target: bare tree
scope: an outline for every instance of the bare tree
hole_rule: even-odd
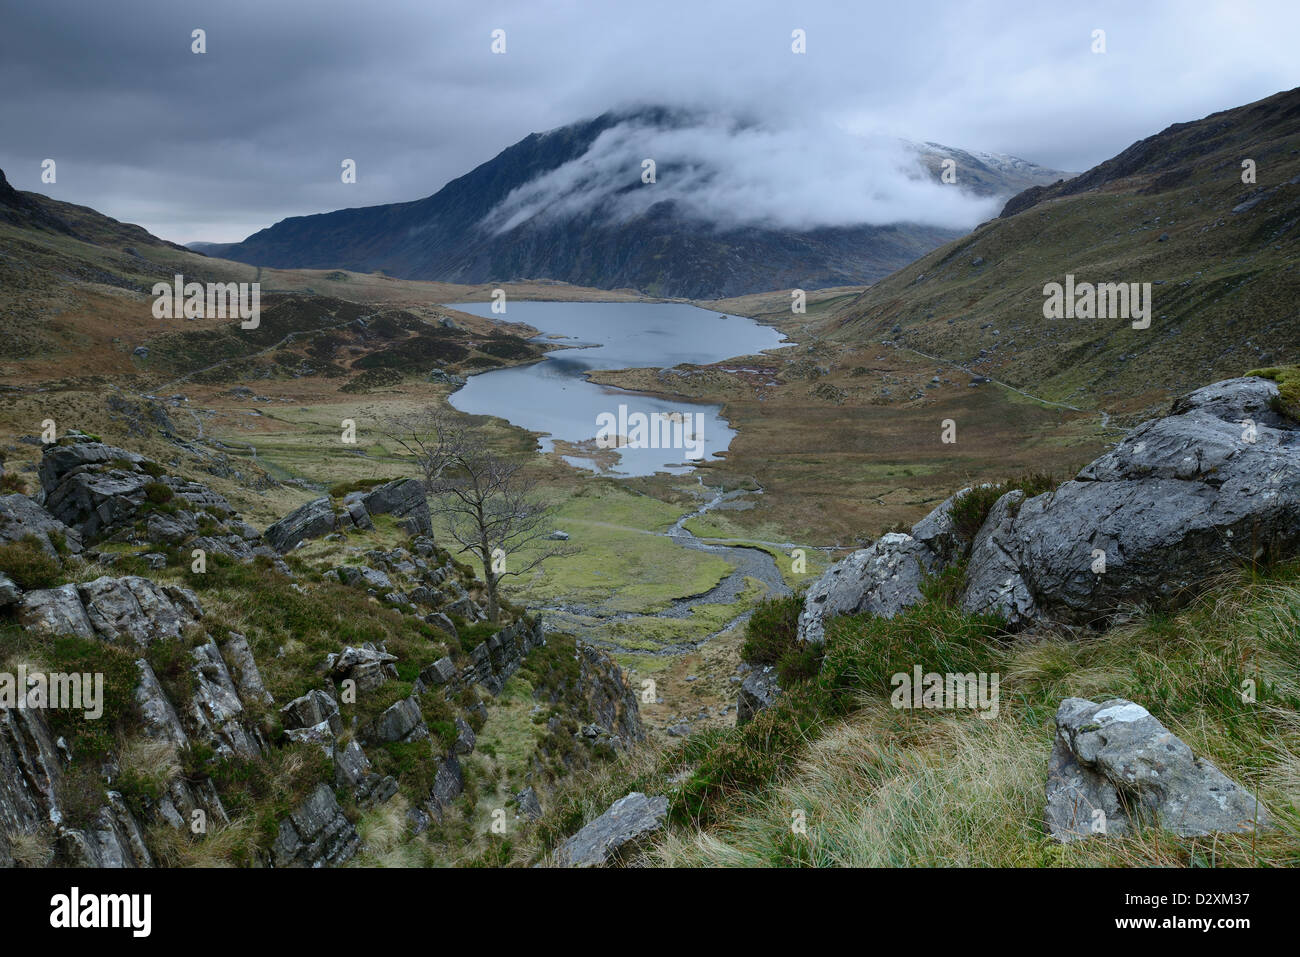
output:
[[[534,551],[524,562],[510,560],[527,545],[550,536],[553,508],[536,498],[537,485],[521,461],[493,454],[479,434],[447,411],[431,408],[391,418],[379,430],[420,464],[426,492],[432,500],[433,510],[444,518],[449,533],[460,547],[459,552],[472,552],[481,560],[487,591],[487,613],[493,623],[499,620],[499,584],[504,577],[526,573],[555,555],[572,553],[573,548],[559,544]]]

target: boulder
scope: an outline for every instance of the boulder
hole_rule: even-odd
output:
[[[770,666],[764,666],[749,673],[742,683],[737,700],[735,725],[739,727],[751,721],[755,715],[773,705],[781,693],[777,680],[776,668]]]
[[[422,483],[414,478],[394,481],[377,487],[366,493],[362,501],[369,515],[392,514],[412,536],[432,536],[432,521]]]
[[[272,848],[273,863],[278,867],[317,867],[342,864],[354,856],[360,845],[360,839],[355,829],[343,813],[331,788],[322,782],[309,797],[282,822]]]
[[[103,576],[78,587],[87,618],[98,636],[113,643],[127,637],[141,648],[160,638],[179,638],[184,628],[200,618],[203,613],[194,592],[181,586],[156,583],[150,579],[137,576],[114,578]]]
[[[1035,621],[1100,625],[1134,606],[1174,606],[1193,595],[1197,587],[1216,574],[1261,560],[1300,554],[1300,425],[1270,410],[1277,386],[1264,379],[1246,378],[1217,383],[1176,401],[1171,415],[1139,425],[1119,445],[1052,492],[1022,500],[1010,493],[998,502],[973,544],[963,605],[969,611],[992,611],[1015,625]]]
[[[412,696],[397,701],[372,721],[365,735],[368,740],[375,742],[389,742],[421,740],[430,737],[417,697]]]
[[[1054,748],[1050,759],[1046,791],[1045,826],[1052,837],[1063,843],[1098,834],[1120,836],[1132,833],[1142,823],[1155,823],[1181,836],[1201,836],[1217,832],[1248,832],[1272,827],[1267,812],[1254,797],[1193,751],[1141,706],[1125,699],[1110,699],[1099,704],[1079,698],[1067,698],[1058,707]]]
[[[322,536],[334,530],[337,525],[330,497],[321,497],[304,504],[267,528],[263,536],[269,545],[279,553],[285,553],[295,548],[305,540]]]
[[[562,867],[594,867],[608,864],[648,835],[662,828],[668,809],[668,798],[661,796],[648,797],[640,792],[633,792],[614,802],[608,810],[567,840],[555,853],[554,863]]]
[[[75,635],[85,638],[93,638],[95,633],[86,612],[75,584],[67,584],[51,589],[41,589],[30,591],[23,595],[18,608],[18,620],[24,627],[56,635]]]
[[[198,527],[197,520],[192,512],[181,510],[173,514],[155,512],[150,515],[146,523],[146,534],[150,542],[177,544],[197,533]]]
[[[386,573],[367,566],[357,566],[345,565],[335,569],[341,581],[348,586],[373,589],[382,594],[393,590],[394,584]]]
[[[444,656],[423,669],[420,674],[420,678],[427,687],[434,687],[444,685],[456,678],[457,672],[451,657]]]
[[[338,704],[332,696],[323,691],[314,689],[305,695],[291,701],[280,710],[282,724],[286,731],[311,728],[324,724],[335,735],[341,732],[342,724]]]
[[[534,790],[531,786],[525,788],[516,795],[516,801],[518,809],[518,816],[533,821],[540,819],[543,813],[541,805]]]
[[[369,691],[378,688],[391,678],[397,678],[397,672],[394,663],[399,659],[395,656],[379,650],[370,642],[359,648],[349,646],[338,656],[331,655],[327,663],[331,676],[337,680],[355,680],[357,691]]]
[[[21,597],[22,592],[15,582],[4,573],[0,571],[0,608],[4,608],[17,603]]]
[[[17,541],[28,536],[34,536],[48,555],[57,558],[59,554],[52,539],[61,537],[68,550],[75,553],[82,550],[81,534],[65,524],[40,505],[27,496],[19,493],[0,496],[0,543]]]
[[[155,481],[152,476],[136,467],[144,458],[126,450],[93,442],[81,442],[67,445],[46,446],[38,471],[44,494],[44,507],[58,520],[78,530],[85,540],[93,541],[117,527],[131,522],[146,498],[145,486]]]
[[[906,533],[887,533],[869,547],[858,551],[832,566],[808,590],[798,624],[798,636],[801,641],[822,642],[825,638],[825,621],[829,616],[868,613],[890,618],[921,599],[920,586],[927,574],[936,569],[939,561],[926,545]]]

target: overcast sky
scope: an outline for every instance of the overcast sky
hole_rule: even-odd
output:
[[[630,104],[666,103],[755,116],[775,130],[830,130],[905,138],[1010,154],[1059,169],[1084,170],[1159,129],[1300,85],[1300,4],[1293,0],[1065,2],[768,2],[764,0],[620,2],[386,0],[113,0],[0,0],[0,165],[13,185],[95,208],[175,241],[235,241],[286,216],[421,198],[525,136]],[[802,178],[788,141],[748,175],[779,167],[801,201],[831,206],[849,190],[840,136],[828,136]],[[41,184],[41,160],[57,161],[57,184]],[[340,162],[357,161],[357,183],[340,182]],[[791,31],[806,30],[807,53],[791,53]],[[205,29],[207,53],[191,53],[193,29]],[[494,29],[505,30],[506,54],[491,53]],[[1091,52],[1096,29],[1105,30],[1105,54]],[[890,209],[908,199],[891,194]]]

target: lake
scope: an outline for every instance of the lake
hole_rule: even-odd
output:
[[[573,465],[595,469],[595,449],[614,449],[620,457],[612,472],[629,476],[651,475],[658,471],[680,474],[726,450],[735,433],[720,416],[720,405],[656,398],[588,382],[583,375],[594,370],[671,367],[683,363],[708,364],[780,346],[783,334],[750,319],[677,303],[509,301],[506,315],[493,315],[490,303],[453,304],[456,309],[480,316],[525,323],[541,331],[536,340],[572,347],[555,350],[539,363],[491,371],[470,377],[467,385],[450,396],[451,405],[465,413],[496,416],[523,428],[544,434],[543,451],[554,450],[554,439],[585,446],[564,458]]]

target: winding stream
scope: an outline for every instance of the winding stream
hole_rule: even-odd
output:
[[[733,604],[744,594],[746,577],[754,579],[766,586],[768,596],[784,596],[791,592],[771,554],[759,548],[709,544],[685,528],[685,522],[705,514],[731,500],[750,494],[762,494],[761,490],[737,489],[729,492],[715,490],[712,498],[696,509],[681,516],[667,531],[646,533],[670,538],[682,547],[721,556],[734,567],[730,573],[710,589],[698,595],[674,599],[667,608],[648,614],[627,612],[605,613],[599,607],[573,604],[552,605],[538,609],[546,612],[595,618],[603,622],[637,619],[647,617],[686,618],[698,605]],[[675,655],[687,653],[748,619],[752,611],[745,611],[729,621],[721,628],[695,641],[664,646],[650,654]],[[601,644],[610,651],[648,654],[643,650],[627,649],[601,639]]]

